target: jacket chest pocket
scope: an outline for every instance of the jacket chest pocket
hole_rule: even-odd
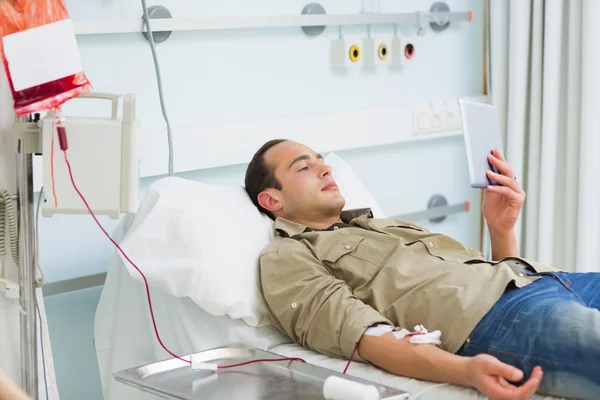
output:
[[[431,255],[445,261],[466,262],[479,262],[484,259],[480,253],[461,244],[453,239],[443,235],[434,235],[406,243],[407,246],[412,246],[418,243]]]
[[[380,270],[391,255],[398,245],[397,241],[389,237],[383,237],[376,239],[355,235],[347,235],[336,240],[328,251],[323,255],[322,260],[336,278],[344,280],[351,288],[356,288],[370,282]]]

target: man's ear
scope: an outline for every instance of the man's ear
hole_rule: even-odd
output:
[[[273,189],[267,189],[258,194],[258,203],[265,209],[273,213],[281,210],[283,206],[282,202],[279,198],[277,191]]]

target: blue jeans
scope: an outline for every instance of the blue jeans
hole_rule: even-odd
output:
[[[476,327],[469,339],[457,354],[464,356],[474,356],[481,353],[486,353],[522,370],[527,378],[535,366],[540,365],[545,373],[538,392],[547,395],[584,399],[600,399],[600,273],[537,273],[527,272],[531,275],[542,275],[542,278],[520,289],[512,285]]]

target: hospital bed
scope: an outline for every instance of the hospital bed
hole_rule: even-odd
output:
[[[295,344],[268,322],[248,318],[247,312],[243,318],[232,318],[228,315],[220,315],[218,310],[207,311],[198,306],[199,300],[188,297],[169,281],[168,275],[181,271],[163,271],[162,275],[154,280],[149,278],[153,306],[158,330],[164,343],[176,354],[183,355],[235,343],[240,343],[287,357],[299,357],[312,364],[339,372],[344,370],[347,361],[325,356]],[[160,346],[156,339],[146,297],[145,287],[119,254],[115,253],[109,265],[107,277],[95,318],[95,343],[105,399],[149,399],[155,396],[118,382],[112,377],[115,372],[170,358]],[[433,383],[396,376],[364,363],[352,362],[346,374],[413,393],[423,392],[419,399],[485,399],[482,395],[473,389],[450,385],[439,386]],[[328,155],[325,161],[334,165],[334,173],[340,189],[347,199],[347,208],[363,203],[371,206],[375,215],[383,213],[348,165],[335,155]],[[134,253],[136,246],[126,242],[129,234],[144,228],[139,220],[150,219],[151,212],[143,204],[151,202],[155,210],[163,200],[151,186],[136,215],[130,214],[123,218],[113,233],[114,240]],[[159,229],[174,230],[173,221],[167,223],[163,221],[164,225],[156,230],[153,239],[155,244],[161,240]],[[167,213],[189,219],[184,212],[171,207]],[[199,185],[174,178],[165,178],[174,181],[176,185]],[[152,267],[139,264],[140,268],[152,275]],[[192,202],[197,209],[203,207],[196,196]],[[194,193],[170,193],[176,198]],[[181,234],[186,234],[186,228],[174,227]],[[128,254],[135,261],[140,258],[139,254]],[[166,183],[160,190],[174,188]],[[538,400],[552,398],[537,396]],[[211,187],[206,190],[220,190]]]

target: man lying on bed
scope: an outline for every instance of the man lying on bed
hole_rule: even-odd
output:
[[[600,398],[600,388],[600,274],[567,274],[519,257],[514,230],[525,196],[507,163],[497,151],[489,160],[503,175],[490,174],[491,178],[503,185],[486,189],[483,212],[490,230],[494,262],[487,262],[481,254],[444,235],[435,234],[405,221],[372,218],[369,210],[342,211],[345,202],[321,156],[305,146],[291,141],[270,141],[258,151],[248,166],[245,183],[247,192],[257,207],[274,219],[277,235],[261,256],[260,269],[263,294],[277,325],[297,343],[327,355],[349,358],[358,343],[356,357],[397,375],[474,387],[492,399],[527,399],[538,390],[544,394],[582,398]],[[430,331],[441,330],[441,346],[413,344],[406,338],[399,340],[391,333],[375,336],[362,335],[366,329],[379,323],[412,330],[419,323]],[[381,171],[389,174],[390,185],[402,186],[389,171]]]

